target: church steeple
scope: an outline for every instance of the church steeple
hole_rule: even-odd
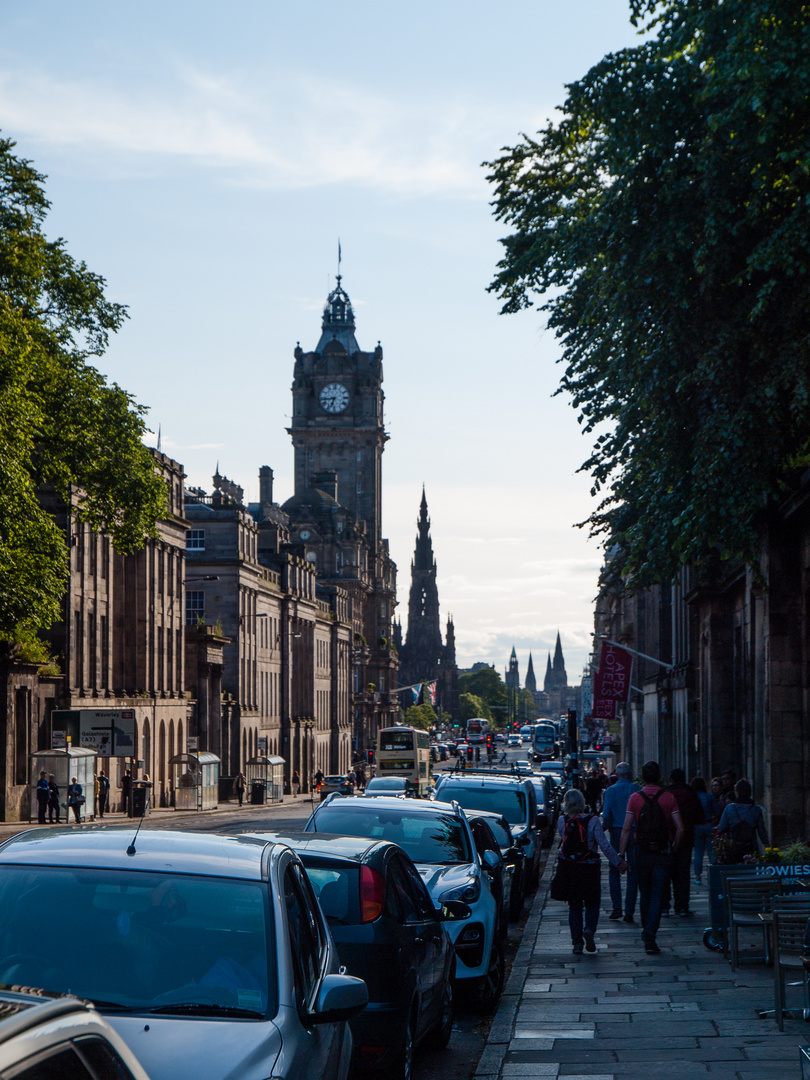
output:
[[[532,655],[530,652],[525,682],[525,688],[535,694],[537,690],[536,677],[534,672]]]
[[[560,634],[558,630],[553,665],[553,671],[555,686],[560,689],[566,687],[568,683],[567,675],[562,650]]]
[[[402,677],[406,682],[434,678],[443,647],[440,625],[439,601],[436,577],[437,571],[430,533],[430,525],[425,490],[423,485],[414,555],[411,565],[412,576],[408,607],[408,623],[402,660]]]
[[[516,691],[520,689],[519,666],[514,645],[510,657],[506,680],[507,687]]]

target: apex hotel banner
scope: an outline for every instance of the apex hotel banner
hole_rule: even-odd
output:
[[[593,687],[593,704],[592,717],[612,721],[616,716],[616,704],[628,702],[631,680],[632,656],[628,651],[603,639],[598,670],[594,678]]]

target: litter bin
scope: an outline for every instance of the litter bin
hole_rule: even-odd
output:
[[[151,787],[151,783],[147,781],[141,781],[135,780],[132,785],[132,796],[131,803],[132,805],[131,816],[137,818],[144,816],[147,806],[147,800],[149,796]]]
[[[261,805],[265,803],[266,799],[266,782],[263,780],[254,780],[251,782],[250,799],[251,804],[256,805]]]

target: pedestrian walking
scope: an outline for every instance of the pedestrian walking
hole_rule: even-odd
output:
[[[619,762],[616,767],[614,783],[603,793],[602,825],[610,839],[611,845],[619,851],[629,796],[640,789],[631,779],[631,766],[626,762]],[[622,919],[629,924],[633,924],[637,897],[637,881],[635,869],[635,846],[631,835],[625,853],[625,858],[628,864],[626,881],[624,911],[622,907],[622,897],[621,874],[612,864],[609,869],[609,885],[612,908],[610,919],[616,921]]]
[[[683,827],[683,836],[677,850],[673,851],[671,858],[671,894],[669,882],[664,893],[663,906],[665,910],[669,905],[671,895],[676,915],[683,917],[695,915],[690,908],[690,892],[692,869],[692,854],[695,841],[695,829],[704,823],[704,813],[702,804],[697,794],[686,782],[686,775],[684,769],[675,768],[670,773],[667,790],[673,794],[678,805]]]
[[[122,809],[124,813],[129,814],[132,789],[132,780],[131,769],[127,768],[124,775],[121,779],[122,799],[123,804]]]
[[[54,774],[50,774],[49,779],[48,822],[59,824],[61,816],[59,798],[59,789],[56,783]]]
[[[109,779],[104,770],[100,770],[97,780],[98,792],[97,800],[98,812],[98,817],[103,818],[108,806],[110,784]]]
[[[591,768],[585,781],[585,799],[592,813],[598,813],[599,803],[602,793],[602,787],[600,775],[595,768]]]
[[[36,794],[38,810],[38,824],[47,824],[47,810],[50,792],[46,771],[41,769],[36,786]]]
[[[675,796],[660,787],[660,767],[656,761],[647,761],[642,767],[642,789],[629,797],[620,846],[620,854],[623,858],[635,829],[635,857],[642,928],[642,939],[647,953],[653,955],[661,953],[656,941],[660,922],[663,892],[670,870],[670,860],[673,847],[677,848],[684,832]]]
[[[246,781],[244,774],[240,770],[234,779],[233,784],[233,793],[237,796],[238,804],[242,808],[243,803]]]
[[[74,819],[76,823],[81,823],[81,809],[85,802],[85,798],[83,794],[83,788],[74,775],[67,790],[68,806],[73,810]]]
[[[598,816],[588,812],[583,794],[578,789],[570,789],[564,796],[562,810],[557,826],[561,839],[551,891],[551,898],[566,901],[569,907],[569,923],[573,953],[580,956],[584,950],[590,953],[596,952],[595,938],[601,900],[601,864],[599,849],[603,851],[612,866],[622,873],[628,866],[607,839]]]
[[[731,842],[732,850],[726,861],[733,863],[741,863],[746,855],[756,854],[760,844],[767,847],[768,839],[762,807],[753,803],[751,783],[742,777],[734,786],[734,801],[729,803],[723,811],[718,827],[719,834],[728,838]]]
[[[705,779],[699,775],[690,780],[690,785],[700,799],[704,814],[704,823],[696,826],[693,858],[694,880],[696,885],[701,886],[704,853],[708,852],[709,864],[714,861],[711,845],[712,834],[719,821],[720,811],[716,798],[707,788]]]
[[[734,790],[737,779],[736,772],[732,769],[728,769],[721,774],[719,779],[721,788],[718,800],[722,812],[726,806],[735,801],[735,794]]]
[[[297,769],[293,771],[291,783],[293,796],[296,799],[300,789],[300,775]]]

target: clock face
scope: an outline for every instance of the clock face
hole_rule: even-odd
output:
[[[349,400],[349,393],[346,387],[339,383],[330,383],[322,388],[319,399],[322,407],[326,412],[334,414],[341,412],[347,407]]]
[[[305,541],[309,538],[310,534],[308,530],[302,530],[300,533],[300,538]]]

